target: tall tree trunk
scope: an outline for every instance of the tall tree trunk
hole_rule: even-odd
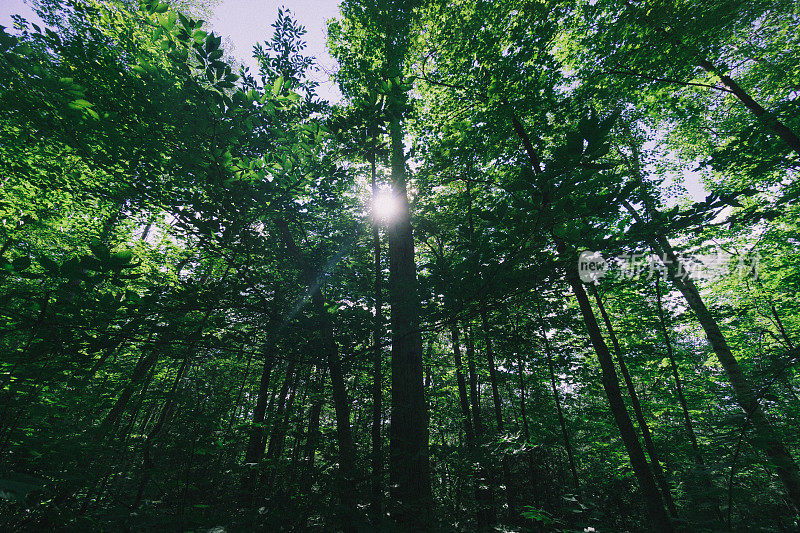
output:
[[[158,357],[158,346],[154,346],[149,354],[145,354],[141,355],[134,368],[129,382],[118,398],[114,405],[100,425],[100,430],[102,434],[107,434],[113,429],[125,410],[137,387],[143,382],[149,371],[156,364]]]
[[[460,346],[459,331],[458,324],[454,321],[451,327],[451,334],[454,356],[459,402],[460,403],[468,447],[473,449],[475,440],[474,436],[472,419],[470,411],[469,400],[466,387],[466,383],[463,372],[463,366]]]
[[[147,434],[143,448],[142,475],[133,506],[133,510],[138,509],[147,486],[152,476],[155,465],[152,458],[152,448],[155,440],[167,425],[173,412],[176,394],[180,383],[187,368],[191,352],[184,357],[176,375],[167,398],[161,410],[158,418],[154,426]]]
[[[275,443],[272,454],[272,458],[280,458],[284,451],[290,420],[294,412],[292,408],[294,403],[300,380],[300,373],[296,372],[294,378],[293,383],[290,389],[290,393],[285,405],[283,417],[278,426],[279,431],[275,433]],[[273,473],[277,474],[277,470],[273,468]],[[288,475],[292,478],[291,469]],[[274,487],[275,483],[273,478],[272,486]],[[272,436],[270,443],[272,446]]]
[[[432,502],[428,442],[428,416],[424,393],[421,334],[419,328],[419,307],[413,237],[406,186],[406,173],[402,123],[399,116],[394,116],[390,123],[391,151],[391,172],[393,192],[399,205],[397,218],[387,229],[389,248],[389,298],[391,309],[392,349],[392,396],[390,434],[390,484],[392,488],[393,516],[397,522],[421,529],[428,528]]]
[[[477,443],[482,439],[483,428],[481,412],[481,408],[478,395],[478,382],[475,358],[475,347],[471,323],[465,323],[463,327],[464,331],[467,348],[467,363],[469,387],[469,393],[473,422],[473,426]]]
[[[708,58],[695,56],[698,65],[707,72],[717,76],[730,93],[734,94],[742,103],[759,121],[765,127],[782,140],[800,156],[800,136],[765,109],[733,79],[722,71],[723,69],[711,62]],[[650,18],[649,14],[643,13],[641,9],[629,0],[624,0],[627,5],[638,12],[638,16],[652,27],[669,41],[684,49],[691,51],[682,41],[680,37],[672,33]]]
[[[489,369],[490,383],[492,390],[492,394],[496,427],[499,434],[503,432],[502,404],[500,396],[490,328],[485,301],[481,301],[481,316],[487,362]],[[511,458],[508,453],[504,453],[501,462],[503,481],[505,488],[506,503],[508,507],[507,512],[508,516],[513,519],[516,519],[515,500],[515,496],[516,492],[511,473]]]
[[[332,325],[323,294],[317,280],[317,276],[297,246],[286,222],[282,220],[276,220],[275,223],[283,243],[303,273],[309,288],[324,351],[328,364],[328,369],[330,374],[336,419],[340,477],[339,496],[343,507],[342,526],[346,531],[354,531],[357,514],[357,506],[355,486],[355,469],[354,462],[355,452],[350,425],[350,406]]]
[[[520,393],[520,412],[523,423],[523,437],[524,435],[526,446],[529,442],[530,438],[530,432],[526,406],[526,390],[524,376],[524,363],[521,355],[518,355],[517,365]]]
[[[287,418],[291,410],[292,403],[300,373],[295,371],[297,362],[293,357],[289,362],[280,391],[276,410],[274,414],[266,451],[266,457],[269,462],[266,469],[262,474],[262,478],[268,497],[272,498],[275,494],[277,473],[277,460],[281,455],[288,421]]]
[[[271,395],[269,391],[271,374],[274,366],[274,341],[267,344],[264,349],[262,370],[256,397],[256,403],[254,408],[248,442],[245,452],[245,462],[249,467],[242,480],[241,495],[241,501],[246,506],[251,508],[254,504],[253,498],[257,476],[256,466],[260,463],[265,451],[266,443],[264,436],[267,404]]]
[[[458,393],[466,437],[467,449],[470,465],[476,465],[477,459],[479,442],[475,426],[474,412],[475,404],[470,409],[470,398],[475,395],[468,393],[463,370],[463,365],[460,345],[458,324],[454,322],[451,327],[451,333],[456,371]],[[476,516],[479,528],[487,528],[492,522],[491,509],[486,502],[491,500],[487,496],[487,489],[484,469],[478,464],[472,472],[477,509]],[[473,372],[469,372],[471,385],[473,381]]]
[[[677,517],[677,512],[672,495],[652,439],[652,435],[646,420],[633,382],[623,357],[619,343],[603,301],[595,286],[591,284],[590,288],[609,334],[620,369],[630,397],[635,416],[643,436],[646,450],[650,458],[654,475],[671,516]]]
[[[567,257],[565,246],[561,241],[557,241],[557,248],[560,255],[569,262],[567,266],[567,279],[578,302],[581,313],[602,370],[602,381],[615,422],[618,427],[647,507],[651,522],[653,531],[668,532],[674,531],[663,503],[652,472],[637,438],[635,429],[629,417],[622,396],[612,358],[598,325],[588,297],[582,285],[572,259]]]
[[[590,303],[579,278],[574,258],[567,256],[564,242],[554,238],[558,254],[567,261],[566,278],[577,300],[593,346],[598,357],[603,375],[603,385],[616,423],[629,456],[643,496],[655,531],[671,532],[673,529],[643,452],[636,436],[635,430],[626,410],[619,386],[618,380],[611,355],[603,338]],[[513,109],[509,109],[512,125],[528,156],[533,172],[538,176],[541,172],[541,164],[529,136],[515,114]],[[542,203],[544,208],[549,206],[548,194],[543,194]]]
[[[701,451],[697,440],[684,392],[682,382],[674,355],[663,309],[660,286],[660,278],[657,278],[655,283],[656,295],[656,302],[660,328],[664,339],[667,355],[676,385],[676,390],[683,415],[686,432],[691,444],[695,461],[699,467],[705,469],[705,466]]]
[[[701,58],[699,61],[700,66],[706,71],[719,77],[725,87],[739,99],[751,113],[757,117],[759,121],[788,145],[793,150],[800,156],[800,137],[790,128],[783,123],[776,117],[765,109],[757,102],[729,76],[725,74],[715,65],[705,58]]]
[[[473,450],[473,461],[476,465],[476,496],[478,507],[478,528],[487,528],[495,522],[494,495],[493,485],[495,484],[486,465],[486,461],[482,453],[482,447],[484,443],[484,433],[479,394],[478,375],[476,366],[474,334],[470,323],[465,323],[464,328],[467,345],[467,362],[469,382],[469,394],[472,414],[475,443]]]
[[[303,470],[302,480],[300,484],[300,494],[308,499],[304,504],[299,521],[299,530],[303,531],[307,530],[307,522],[314,499],[312,493],[312,488],[315,475],[315,461],[317,448],[321,437],[320,426],[321,413],[324,402],[325,370],[317,367],[317,376],[314,383],[314,396],[309,412],[309,417],[304,454],[305,464]]]
[[[693,457],[701,476],[706,492],[703,496],[712,508],[718,519],[722,522],[722,515],[715,498],[712,494],[714,487],[710,472],[705,464],[699,444],[697,440],[684,391],[682,381],[675,358],[663,309],[660,286],[660,279],[658,276],[655,281],[656,297],[656,303],[660,329],[664,338],[667,355],[676,385],[676,391],[683,415],[685,429],[693,451]]]
[[[383,516],[383,454],[381,432],[383,420],[382,391],[383,386],[382,359],[383,316],[381,245],[379,225],[373,212],[372,233],[374,264],[374,310],[373,335],[373,373],[372,396],[372,425],[371,430],[372,452],[371,461],[372,465],[371,490],[371,514],[376,520]],[[372,197],[374,202],[378,193],[376,178],[376,156],[373,148],[371,156],[371,177]],[[373,132],[372,142],[376,142]]]
[[[485,339],[486,355],[489,368],[490,379],[495,415],[495,419],[498,431],[503,431],[502,410],[502,404],[499,392],[496,367],[492,343],[491,332],[486,309],[484,301],[481,308],[481,316]]]
[[[287,410],[288,398],[293,391],[295,386],[297,373],[295,371],[296,363],[296,359],[291,358],[287,367],[281,389],[279,393],[277,406],[272,425],[272,429],[269,436],[266,455],[268,459],[276,457],[276,452],[281,433],[283,429],[281,425],[284,415]]]

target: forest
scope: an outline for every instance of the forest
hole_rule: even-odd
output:
[[[290,6],[277,11],[251,54],[258,69],[243,66],[204,19],[204,0],[32,0],[38,21],[15,16],[13,27],[0,27],[0,531],[278,531],[653,532],[799,531],[800,504],[800,3],[781,0],[343,0],[325,35],[341,100],[321,98],[318,61],[308,54],[306,27]]]

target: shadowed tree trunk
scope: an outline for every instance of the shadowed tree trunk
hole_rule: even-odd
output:
[[[629,0],[624,0],[627,5],[637,11],[637,17],[646,22],[666,39],[679,47],[691,52],[697,64],[705,71],[718,77],[727,91],[732,94],[758,119],[758,123],[781,139],[791,149],[800,155],[800,136],[761,105],[734,80],[725,73],[726,68],[715,64],[706,57],[699,56],[691,51],[691,47],[684,44],[680,36],[667,30],[649,16],[649,11],[645,12]]]
[[[464,328],[467,345],[467,362],[469,382],[469,394],[472,414],[475,445],[473,451],[476,467],[476,496],[478,508],[478,526],[482,528],[488,527],[495,522],[496,518],[494,506],[494,493],[493,488],[494,480],[490,479],[490,474],[485,464],[485,459],[482,453],[482,448],[484,444],[484,435],[478,387],[478,378],[475,357],[475,343],[471,324],[465,323]]]
[[[422,342],[419,326],[419,307],[413,237],[406,186],[405,157],[403,143],[403,127],[400,119],[396,117],[390,121],[392,189],[399,206],[396,220],[386,229],[389,248],[389,299],[391,310],[392,350],[392,394],[390,433],[390,483],[394,508],[392,514],[397,522],[421,529],[428,528],[432,502],[428,442],[428,415],[424,392],[422,356]]]
[[[582,316],[602,369],[604,389],[615,421],[630,459],[651,519],[653,530],[670,533],[673,529],[650,469],[637,438],[635,430],[626,410],[612,358],[598,325],[589,300],[579,278],[575,258],[567,255],[564,243],[554,237],[557,253],[566,263],[566,278],[578,302]],[[540,160],[524,127],[517,118],[513,110],[509,109],[511,123],[528,157],[534,174],[538,175],[542,172]],[[544,208],[548,206],[547,195],[543,195],[542,203]]]
[[[656,278],[655,282],[656,298],[656,303],[660,329],[664,339],[667,354],[676,385],[676,391],[683,415],[685,429],[692,448],[694,460],[700,472],[704,487],[700,490],[706,491],[703,497],[711,507],[719,520],[722,521],[722,514],[712,494],[714,488],[710,473],[704,461],[702,454],[695,432],[684,392],[683,385],[675,358],[663,309],[660,286],[660,278]]]
[[[560,426],[566,449],[573,483],[573,488],[579,493],[580,487],[573,450],[570,439],[565,419],[557,386],[552,352],[544,324],[544,320],[541,308],[541,304],[537,301],[537,311],[548,364],[551,387],[555,402]]]
[[[618,427],[637,479],[652,522],[651,526],[654,531],[671,532],[673,529],[656,484],[655,480],[636,435],[635,429],[629,417],[622,396],[612,358],[598,325],[588,297],[581,283],[573,260],[567,258],[564,244],[558,241],[557,245],[560,255],[570,262],[567,267],[567,279],[577,300],[593,346],[602,370],[602,381],[613,417]]]
[[[502,409],[502,404],[499,392],[496,367],[491,336],[491,332],[486,309],[484,301],[481,308],[481,313],[482,325],[484,333],[487,362],[489,367],[490,381],[492,391],[495,419],[498,432],[503,430]]]
[[[372,235],[374,266],[374,288],[373,357],[372,419],[371,434],[372,448],[371,507],[370,512],[375,520],[383,515],[383,454],[381,432],[383,419],[382,390],[383,384],[382,361],[383,314],[381,250],[380,230],[373,212],[372,229]],[[377,196],[378,190],[376,179],[376,156],[374,148],[371,154],[371,183],[373,203]],[[371,142],[376,142],[374,129]]]
[[[275,220],[282,241],[302,272],[309,288],[312,304],[314,308],[323,348],[328,364],[328,370],[331,376],[332,392],[336,416],[337,440],[339,451],[340,484],[339,495],[343,507],[342,526],[348,531],[354,531],[357,514],[357,503],[353,487],[355,483],[355,471],[354,460],[355,452],[350,425],[350,406],[332,325],[325,301],[315,273],[297,246],[286,222],[282,220]]]
[[[470,410],[469,402],[463,370],[463,364],[462,360],[458,325],[454,322],[451,327],[451,337],[452,341],[456,374],[459,402],[461,408],[467,443],[470,448],[474,447],[474,438],[473,425]]]
[[[608,314],[599,293],[593,284],[590,289],[594,297],[610,337],[619,366],[630,397],[632,406],[645,443],[645,448],[650,458],[654,475],[671,516],[677,517],[677,510],[655,447],[650,429],[645,418],[635,387],[623,357],[619,343]]]
[[[271,396],[269,393],[270,379],[274,364],[274,348],[270,342],[265,348],[263,356],[264,360],[252,418],[250,433],[245,453],[245,462],[250,468],[243,478],[241,491],[243,504],[249,507],[253,505],[253,494],[257,477],[255,466],[259,464],[264,454],[266,446],[266,441],[264,437],[264,429],[268,401]]]

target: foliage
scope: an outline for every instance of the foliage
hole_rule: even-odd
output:
[[[398,300],[420,312],[408,334],[421,336],[424,399],[430,472],[429,530],[640,531],[790,530],[797,527],[797,499],[798,393],[798,155],[790,140],[798,131],[797,11],[793,2],[468,1],[347,0],[327,30],[343,102],[323,102],[310,75],[316,64],[305,53],[305,29],[286,8],[278,11],[271,36],[253,49],[258,73],[230,65],[221,39],[198,16],[210,4],[151,1],[41,0],[35,4],[46,28],[24,21],[0,30],[0,525],[9,530],[407,530],[421,527],[395,503],[398,427],[423,435],[398,406],[390,347],[398,342]],[[578,252],[597,249],[607,258],[656,252],[661,276],[604,277],[595,287],[574,282]],[[682,283],[672,252],[693,255],[729,253],[735,258],[714,278]],[[398,278],[397,226],[408,222],[415,287]],[[376,195],[390,189],[409,198],[410,219],[381,218]],[[651,479],[672,524],[653,522],[646,480]],[[699,174],[708,196],[694,202],[683,187],[683,173]],[[625,436],[624,419],[636,429],[633,441]]]

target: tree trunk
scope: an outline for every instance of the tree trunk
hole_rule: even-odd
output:
[[[469,383],[469,394],[475,437],[477,442],[481,441],[483,431],[481,411],[481,408],[478,396],[478,389],[477,374],[475,358],[475,348],[471,324],[465,323],[463,327],[465,334],[467,349],[467,364]]]
[[[677,510],[668,484],[652,439],[652,435],[643,413],[635,387],[622,355],[620,346],[608,314],[599,293],[593,284],[590,288],[609,334],[619,366],[629,394],[636,419],[642,433],[646,451],[650,458],[654,475],[671,516],[677,517]]]
[[[576,267],[571,263],[575,262],[566,256],[565,244],[557,240],[557,248],[560,255],[569,262],[566,277],[578,302],[591,342],[598,357],[603,376],[602,381],[614,419],[619,430],[641,490],[651,521],[653,531],[668,532],[674,531],[662,501],[651,470],[636,436],[636,432],[627,412],[622,396],[612,358],[598,325],[588,297],[579,279]]]
[[[151,353],[140,357],[134,368],[129,382],[106,417],[100,425],[101,433],[105,434],[110,432],[124,412],[137,386],[144,380],[152,366],[156,364],[158,357],[158,350],[155,346]]]
[[[390,483],[394,508],[392,514],[398,523],[421,529],[428,528],[432,502],[428,442],[428,416],[424,393],[422,358],[422,342],[419,327],[419,307],[413,237],[406,186],[405,157],[403,143],[403,126],[399,117],[393,116],[390,125],[391,149],[391,172],[393,192],[400,206],[397,218],[387,229],[389,248],[389,298],[391,309],[392,349],[392,396],[390,434]]]
[[[307,531],[307,522],[315,499],[312,493],[312,488],[315,477],[315,467],[316,451],[321,437],[320,426],[321,413],[324,402],[325,370],[316,366],[318,375],[314,383],[314,397],[309,412],[309,418],[304,455],[305,462],[300,485],[300,493],[301,497],[307,498],[303,505],[299,522],[299,531]]]
[[[524,363],[522,357],[518,353],[518,359],[517,364],[520,393],[520,412],[523,424],[523,435],[527,446],[530,438],[530,432],[526,406],[526,392],[524,376]]]
[[[483,302],[481,308],[481,317],[485,338],[485,345],[487,361],[489,368],[490,379],[497,430],[503,431],[502,410],[502,404],[499,392],[498,382],[490,329],[485,303]]]
[[[674,355],[662,304],[660,285],[660,278],[656,278],[655,284],[656,294],[656,303],[660,327],[665,343],[666,351],[676,385],[676,390],[683,416],[685,429],[691,445],[695,462],[705,486],[702,490],[706,491],[703,497],[709,503],[720,522],[722,521],[722,515],[714,496],[711,494],[714,490],[713,482],[709,470],[705,464],[699,444],[697,440],[684,392],[682,382]]]
[[[719,68],[706,59],[699,59],[700,66],[706,71],[719,77],[722,82],[745,106],[752,113],[770,130],[782,140],[793,150],[800,156],[800,138],[795,132],[780,121],[772,114],[767,111],[757,102],[729,76],[722,73]]]
[[[132,507],[134,511],[138,509],[147,486],[152,476],[155,465],[152,458],[152,447],[156,438],[160,435],[161,431],[167,426],[173,411],[176,394],[181,380],[188,367],[189,359],[191,355],[191,350],[183,359],[174,380],[167,399],[162,408],[156,423],[147,435],[143,448],[142,475],[134,502]]]
[[[655,531],[671,532],[673,529],[643,452],[636,436],[635,431],[624,404],[612,358],[603,338],[590,303],[579,278],[574,258],[566,256],[566,249],[564,243],[554,238],[558,254],[568,262],[566,269],[566,278],[577,300],[593,346],[598,356],[603,375],[603,385],[616,423],[629,456],[643,496]],[[514,112],[510,109],[510,117],[515,132],[519,138],[528,156],[534,173],[539,175],[541,171],[540,161],[524,128],[517,118]],[[549,201],[547,194],[543,194],[542,205],[548,207]]]
[[[546,332],[540,304],[537,301],[537,308],[540,326],[547,359],[551,386],[557,410],[557,414],[568,457],[569,464],[574,488],[576,492],[580,492],[580,487],[573,450],[570,439],[557,387],[552,352]]]
[[[697,63],[707,72],[720,78],[725,87],[741,101],[748,110],[756,116],[763,125],[787,144],[793,150],[800,156],[800,136],[767,111],[729,76],[723,73],[721,69],[706,58],[695,56]],[[626,4],[633,9],[637,10],[641,19],[645,20],[657,31],[668,40],[682,48],[687,48],[679,37],[671,33],[650,19],[649,15],[645,14],[629,0],[625,0]]]
[[[456,371],[456,375],[459,401],[461,408],[468,447],[473,449],[475,440],[474,438],[473,427],[469,404],[469,402],[463,370],[463,366],[460,347],[459,332],[458,325],[454,322],[451,327],[451,334]]]
[[[371,432],[372,450],[371,462],[372,466],[371,489],[371,512],[373,519],[378,520],[383,517],[383,454],[381,432],[383,420],[382,392],[383,384],[382,361],[383,313],[381,252],[380,231],[373,212],[372,231],[374,266],[374,301],[373,346],[372,422]],[[371,181],[373,202],[377,196],[376,167],[375,154],[373,149],[371,164]]]
[[[296,365],[296,361],[293,357],[289,362],[284,378],[278,398],[277,406],[273,421],[272,427],[268,441],[267,452],[266,454],[267,458],[276,458],[278,445],[283,430],[282,421],[287,410],[289,396],[294,393],[296,381],[296,374],[295,369]]]
[[[334,336],[333,328],[323,295],[318,283],[316,274],[301,253],[292,236],[287,223],[282,220],[276,220],[275,223],[285,246],[303,273],[309,288],[323,347],[326,357],[330,374],[336,419],[340,477],[339,496],[343,507],[342,526],[346,531],[354,531],[357,514],[357,506],[355,486],[355,471],[354,462],[355,452],[350,425],[350,406],[338,353],[338,349]]]
[[[256,469],[264,455],[266,444],[264,437],[267,404],[270,396],[269,391],[271,374],[274,364],[274,343],[269,343],[265,348],[264,359],[252,419],[250,433],[245,453],[245,462],[249,468],[242,481],[241,494],[241,502],[248,507],[252,507],[254,503],[253,498],[257,473]]]

